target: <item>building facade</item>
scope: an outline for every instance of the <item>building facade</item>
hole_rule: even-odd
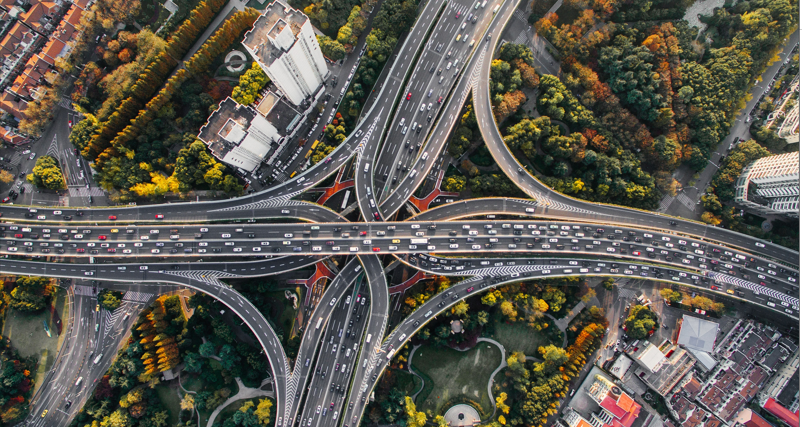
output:
[[[271,80],[288,100],[297,106],[301,105],[315,94],[324,83],[328,73],[328,69],[310,21],[306,15],[279,1],[275,1],[269,5],[255,23],[252,29],[245,34],[243,44]]]
[[[735,201],[745,207],[753,209],[763,214],[771,214],[784,215],[794,218],[799,218],[799,153],[787,153],[758,159],[746,167],[736,182],[735,195]]]

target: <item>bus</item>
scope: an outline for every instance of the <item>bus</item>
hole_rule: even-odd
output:
[[[319,140],[315,140],[315,141],[312,145],[310,149],[310,151],[314,150],[317,146],[319,144]]]
[[[347,190],[344,197],[341,208],[341,210],[344,210],[346,208],[350,195],[350,190]]]
[[[320,317],[317,322],[316,329],[320,329],[323,320],[322,317]]]
[[[498,11],[500,7],[500,5],[496,5],[494,9],[493,10],[493,14],[496,14]]]
[[[416,239],[412,238],[414,239],[410,239],[410,244],[416,245],[419,244],[428,244],[428,239],[425,238],[421,239]]]

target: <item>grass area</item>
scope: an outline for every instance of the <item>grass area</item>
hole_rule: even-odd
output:
[[[189,391],[193,391],[198,392],[202,390],[204,386],[203,382],[200,378],[196,377],[191,377],[188,379],[182,378],[181,385],[182,383],[183,388]]]
[[[516,351],[521,351],[528,356],[538,357],[537,349],[541,346],[545,346],[551,344],[549,338],[544,334],[531,328],[526,324],[521,322],[509,324],[505,322],[501,318],[493,319],[495,323],[494,327],[495,331],[491,337],[503,345],[508,355],[509,354]],[[558,343],[561,347],[562,342]]]
[[[492,408],[487,392],[487,385],[491,375],[501,362],[501,353],[496,346],[485,343],[479,343],[473,349],[463,352],[448,348],[425,345],[417,349],[411,362],[414,368],[432,380],[434,389],[425,398],[421,396],[416,403],[418,409],[423,411],[430,410],[435,414],[442,414],[442,405],[455,398],[461,396],[478,403],[486,412],[490,412]]]
[[[180,411],[180,400],[175,389],[165,385],[159,384],[154,388],[158,395],[160,400],[168,411],[169,417],[168,425],[175,425],[177,424]]]
[[[665,403],[662,397],[651,391],[648,391],[642,395],[642,398],[652,406],[660,415],[664,416],[668,416],[669,412]]]
[[[35,313],[22,312],[10,308],[6,310],[6,316],[3,326],[2,335],[11,339],[13,345],[19,352],[22,357],[35,357],[37,364],[34,376],[35,390],[40,386],[45,375],[54,364],[64,333],[59,334],[60,322],[69,317],[66,290],[58,288],[51,304],[55,309],[55,314],[51,314],[48,308]],[[45,323],[51,332],[49,337],[45,331]]]
[[[250,63],[254,60],[241,43],[235,43],[225,52],[216,58],[210,66],[209,70],[214,73],[214,77],[228,77],[238,79],[240,75],[244,74],[250,67]],[[237,50],[245,55],[246,60],[250,61],[240,72],[231,72],[225,67],[223,65],[228,54],[233,50]],[[238,82],[230,82],[232,87],[236,86]]]
[[[556,12],[558,16],[558,21],[554,24],[558,27],[564,24],[570,26],[579,15],[580,11],[570,6],[566,3],[563,3]]]
[[[485,167],[492,166],[495,162],[492,156],[487,148],[485,144],[480,144],[469,156],[469,160],[478,166]]]

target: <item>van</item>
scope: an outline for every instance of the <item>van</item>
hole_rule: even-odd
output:
[[[367,173],[369,170],[370,164],[368,163],[366,163],[364,169],[364,173]]]
[[[102,358],[103,354],[102,353],[100,354],[95,358],[93,362],[94,364],[98,364],[99,362]]]
[[[366,358],[363,363],[363,368],[364,370],[367,366],[368,361]]]
[[[421,156],[421,160],[425,160],[424,161],[428,158],[428,152],[426,152]]]
[[[79,377],[76,382],[75,385],[76,387],[80,386],[81,382],[82,384],[83,377]]]

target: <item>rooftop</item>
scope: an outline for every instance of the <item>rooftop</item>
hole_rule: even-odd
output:
[[[713,351],[719,330],[718,323],[691,316],[685,314],[683,318],[681,327],[677,343],[691,349],[709,352]]]
[[[773,398],[769,398],[767,402],[763,406],[764,410],[765,409],[782,421],[792,427],[799,427],[799,413],[794,413],[789,410],[781,405]]]
[[[309,19],[303,13],[288,6],[278,1],[273,1],[264,11],[254,24],[252,29],[245,34],[243,44],[253,51],[259,60],[268,67],[286,51],[292,46],[279,43],[278,39],[287,28],[296,39],[302,25]]]

